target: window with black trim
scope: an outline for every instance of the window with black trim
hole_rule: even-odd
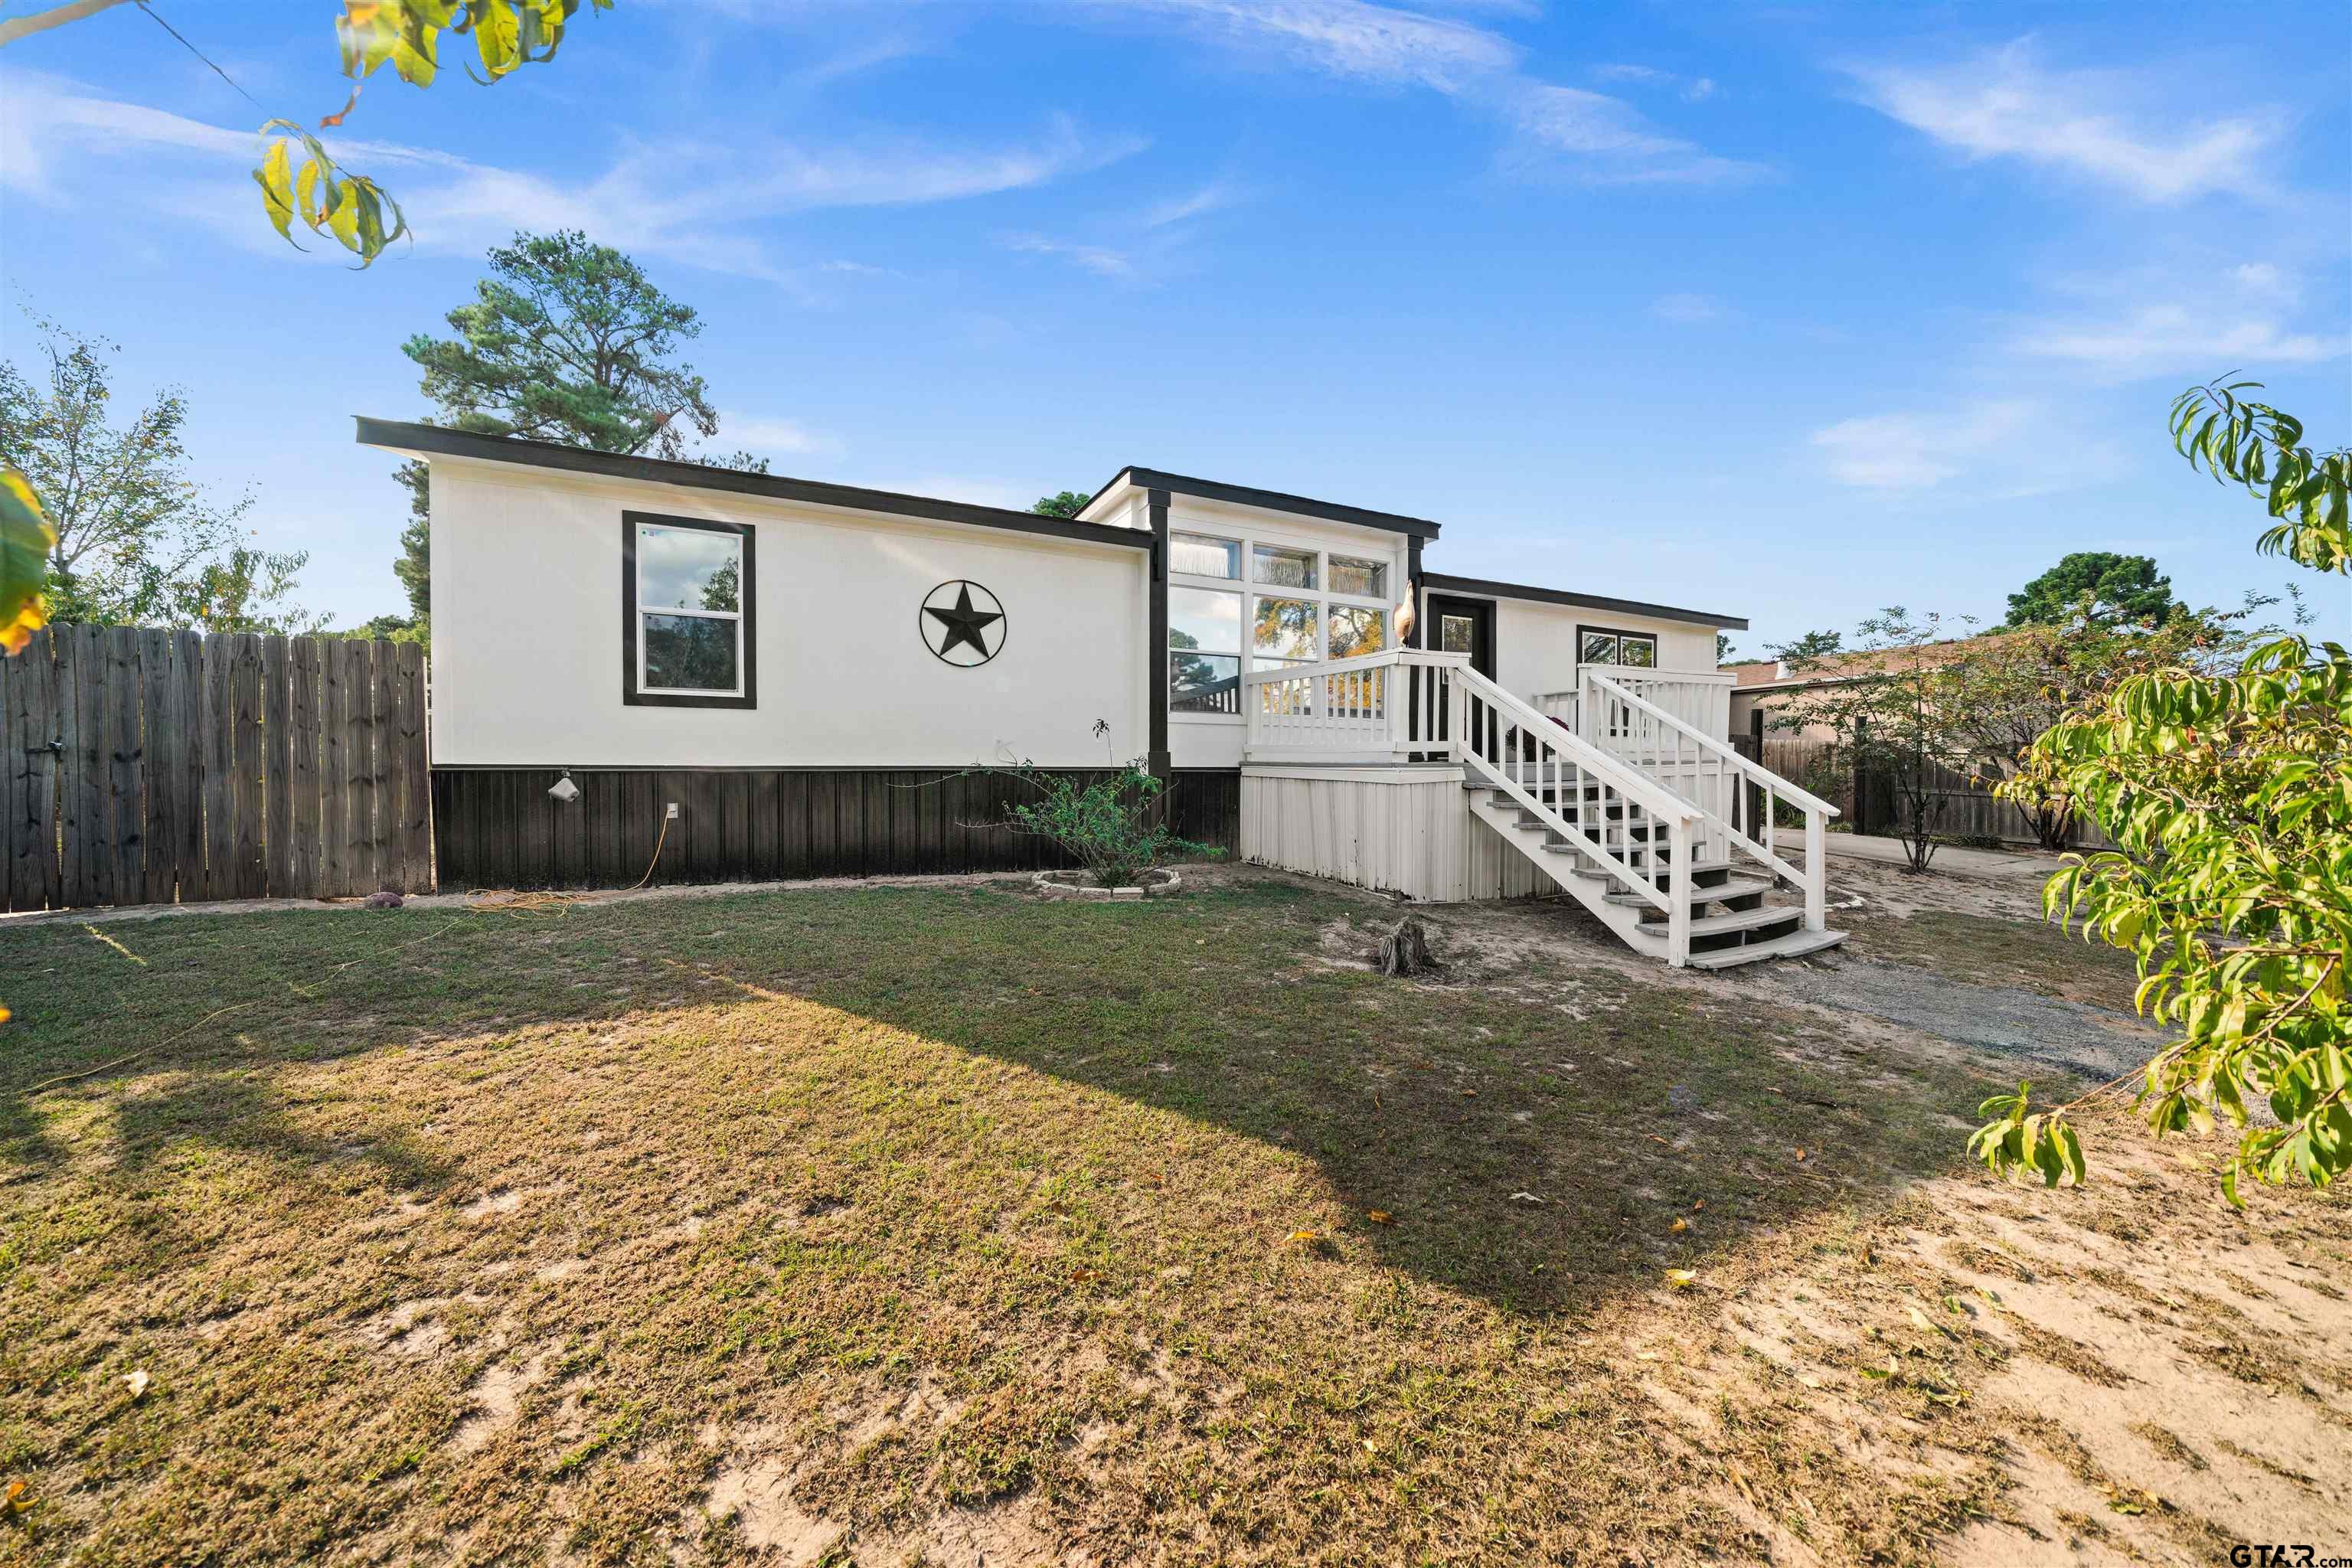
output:
[[[629,705],[756,707],[754,532],[751,526],[626,511],[623,517],[624,701]]]
[[[1580,663],[1654,668],[1657,665],[1657,643],[1654,634],[1626,632],[1590,626],[1579,628]]]

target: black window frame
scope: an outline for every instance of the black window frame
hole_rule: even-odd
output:
[[[753,525],[625,510],[622,513],[622,637],[624,665],[623,705],[744,710],[756,709],[756,532]],[[642,621],[639,606],[637,549],[638,531],[643,526],[691,529],[736,537],[740,553],[738,658],[742,690],[735,694],[690,695],[667,691],[644,691],[639,687],[639,643]]]
[[[1607,668],[1658,669],[1659,635],[1653,631],[1645,631],[1596,625],[1580,624],[1575,634],[1579,665],[1594,662],[1584,658],[1584,641],[1588,635],[1607,635],[1618,639],[1621,653],[1623,640],[1629,637],[1642,639],[1649,644],[1653,657],[1652,663],[1646,667],[1626,665],[1621,660],[1612,662]]]

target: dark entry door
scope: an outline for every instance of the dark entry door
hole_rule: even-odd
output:
[[[1433,651],[1470,653],[1472,668],[1491,681],[1496,679],[1495,605],[1492,601],[1432,594],[1428,603],[1429,623],[1423,643]],[[1485,703],[1476,701],[1464,717],[1467,722],[1492,725],[1494,716],[1486,712]]]
[[[1424,645],[1433,651],[1471,653],[1473,668],[1490,680],[1496,679],[1495,639],[1495,606],[1491,601],[1432,595],[1429,601],[1430,627]]]

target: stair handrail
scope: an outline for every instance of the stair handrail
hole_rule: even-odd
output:
[[[1735,748],[1699,729],[1610,678],[1588,670],[1587,680],[1624,703],[1643,710],[1724,760],[1744,773],[1769,781],[1774,794],[1794,805],[1822,811],[1832,817],[1842,815],[1840,808],[1746,757]]]
[[[1586,697],[1583,709],[1588,723],[1594,706],[1588,699],[1594,690],[1642,711],[1716,756],[1746,782],[1763,787],[1769,798],[1778,797],[1802,808],[1806,815],[1805,864],[1800,868],[1780,855],[1770,843],[1772,830],[1769,806],[1763,822],[1756,825],[1764,836],[1762,842],[1741,832],[1725,816],[1698,808],[1729,840],[1801,888],[1805,894],[1806,929],[1818,931],[1826,929],[1825,835],[1827,820],[1842,815],[1838,806],[1811,794],[1610,678],[1588,668],[1584,677]]]
[[[1685,962],[1688,950],[1691,827],[1706,816],[1699,808],[1494,683],[1465,664],[1452,671],[1456,696],[1474,695],[1541,745],[1548,745],[1666,825],[1669,836],[1668,888],[1661,890],[1654,883],[1655,870],[1642,875],[1618,859],[1608,847],[1536,797],[1514,774],[1477,752],[1465,714],[1453,721],[1453,737],[1465,761],[1555,832],[1582,849],[1600,869],[1668,915],[1668,962],[1678,966]]]

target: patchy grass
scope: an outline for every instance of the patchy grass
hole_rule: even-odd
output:
[[[2085,1486],[2154,1486],[2093,1431],[2051,1499],[2021,1421],[2052,1380],[2200,1441],[2196,1407],[2258,1399],[2341,1441],[2352,1364],[2297,1343],[2349,1285],[2342,1205],[2301,1193],[2268,1201],[2259,1229],[2214,1209],[2207,1175],[2121,1150],[2092,1190],[2030,1195],[1964,1173],[1964,1118],[2006,1071],[1939,1048],[1855,1047],[1825,1016],[1607,962],[1570,940],[1423,986],[1381,981],[1329,951],[1366,902],[1244,875],[1178,900],[1120,907],[1034,901],[1003,889],[860,890],[670,900],[531,916],[404,912],[243,916],[0,932],[13,1005],[0,1140],[0,1471],[31,1499],[0,1539],[30,1563],[209,1562],[1517,1562],[1804,1555],[1832,1563],[1957,1561],[2053,1534],[2069,1508],[2158,1561],[2218,1504],[2126,1518]],[[2187,1300],[2118,1231],[2185,1250],[2230,1245],[2231,1269],[2266,1294],[2229,1322],[2104,1290],[2082,1270],[2110,1266],[2161,1303]],[[2150,1401],[2147,1359],[2102,1336],[2136,1314],[2178,1316],[2190,1408]],[[2331,1500],[2250,1466],[2236,1479],[2266,1527]]]

